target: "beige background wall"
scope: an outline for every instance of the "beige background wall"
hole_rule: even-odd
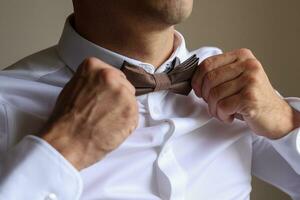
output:
[[[185,36],[190,49],[208,45],[217,46],[226,51],[242,47],[246,47],[252,49],[263,63],[268,74],[275,87],[283,94],[287,96],[300,96],[299,81],[300,65],[297,61],[299,57],[300,35],[300,25],[299,21],[300,17],[300,0],[294,0],[285,1],[279,0],[227,0],[223,1],[217,0],[195,0],[195,5],[192,17],[178,28]],[[24,1],[16,0],[1,0],[0,5],[0,68],[6,67],[21,58],[42,49],[55,44],[58,40],[61,33],[65,17],[72,12],[71,5],[71,0],[28,0]],[[267,199],[278,200],[282,200],[289,199],[285,195],[263,183],[255,179],[252,196],[252,200],[263,200]]]

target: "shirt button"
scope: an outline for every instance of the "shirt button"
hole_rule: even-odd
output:
[[[45,200],[57,200],[57,198],[56,194],[53,193],[49,193],[45,198]]]

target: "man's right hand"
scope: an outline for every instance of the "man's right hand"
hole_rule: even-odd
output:
[[[103,62],[96,58],[89,58],[84,61],[78,69],[74,76],[66,85],[59,96],[52,114],[39,136],[44,139],[60,152],[73,166],[79,170],[89,166],[100,160],[109,152],[117,148],[134,130],[137,126],[138,122],[138,108],[135,96],[135,89],[121,71]]]

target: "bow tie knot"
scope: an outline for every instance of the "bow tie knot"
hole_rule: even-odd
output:
[[[192,88],[190,83],[194,72],[197,66],[198,66],[199,58],[196,57],[196,55],[194,55],[179,65],[178,58],[175,59],[173,63],[172,70],[167,73],[150,74],[140,67],[132,65],[126,62],[125,61],[121,69],[127,78],[136,89],[136,96],[156,91],[165,90],[169,90],[175,93],[184,95],[188,95]]]
[[[172,83],[169,76],[165,74],[161,73],[157,73],[159,74],[153,74],[153,78],[154,78],[156,85],[155,83],[154,91],[165,90],[167,90],[171,88],[172,84]]]

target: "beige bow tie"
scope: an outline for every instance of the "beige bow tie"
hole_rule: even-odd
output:
[[[175,93],[184,95],[188,95],[192,89],[191,84],[191,80],[195,70],[198,65],[199,59],[194,55],[179,65],[178,57],[173,62],[172,70],[167,73],[150,74],[140,67],[135,66],[125,62],[124,63],[121,69],[126,76],[126,77],[136,89],[136,96],[142,95],[148,93],[155,91],[164,90],[169,90]]]

